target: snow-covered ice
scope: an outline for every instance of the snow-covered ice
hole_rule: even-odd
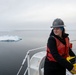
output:
[[[22,40],[21,38],[17,36],[7,35],[2,35],[4,36],[0,36],[0,41],[3,42],[16,42]]]

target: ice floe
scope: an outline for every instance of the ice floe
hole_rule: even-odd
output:
[[[22,38],[17,36],[7,35],[2,35],[4,36],[0,36],[0,42],[16,42],[22,40]]]

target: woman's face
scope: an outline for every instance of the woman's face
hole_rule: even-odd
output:
[[[62,30],[58,27],[54,28],[53,29],[54,34],[61,37],[62,35]]]

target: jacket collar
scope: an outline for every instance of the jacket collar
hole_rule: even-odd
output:
[[[64,38],[61,38],[53,33],[53,29],[50,34],[50,37],[53,36],[57,38],[59,40],[64,44],[66,44],[65,39],[66,38],[70,35],[66,33],[64,33],[62,37]]]

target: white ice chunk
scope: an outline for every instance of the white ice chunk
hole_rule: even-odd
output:
[[[3,42],[15,42],[23,39],[19,38],[21,37],[16,36],[4,35],[5,36],[0,36],[0,41]]]

